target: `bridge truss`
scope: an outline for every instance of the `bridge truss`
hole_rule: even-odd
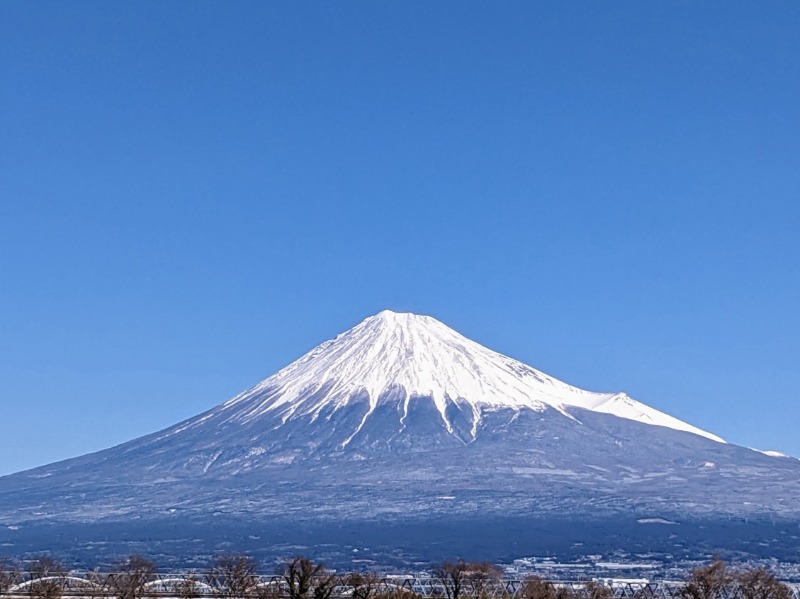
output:
[[[90,572],[84,576],[53,576],[33,579],[18,573],[14,580],[9,580],[4,593],[0,587],[0,599],[53,599],[60,597],[71,599],[119,599],[119,577],[125,575]],[[137,599],[280,599],[289,597],[288,587],[282,577],[260,576],[252,590],[240,598],[206,583],[202,574],[164,574],[153,576],[141,589]],[[448,591],[439,579],[425,576],[391,576],[377,580],[370,596],[380,595],[400,599],[410,599],[415,596],[421,599],[448,599]],[[597,579],[611,590],[612,599],[680,599],[683,583],[671,581],[650,582]],[[523,599],[526,580],[518,579],[490,579],[479,581],[464,580],[460,596],[466,598],[497,599]],[[574,597],[589,599],[586,581],[550,581],[556,587],[571,591]],[[335,587],[330,599],[350,599],[354,595],[352,587],[342,583]],[[723,590],[716,599],[745,599],[738,586],[732,585]],[[788,584],[793,599],[800,599],[800,584]],[[43,587],[50,590],[46,597],[42,591]]]

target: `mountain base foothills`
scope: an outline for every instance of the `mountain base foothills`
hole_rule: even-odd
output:
[[[24,529],[0,529],[0,555],[27,557],[45,553],[82,567],[114,564],[122,555],[145,554],[170,571],[201,568],[220,553],[239,551],[266,563],[300,553],[344,571],[366,569],[388,573],[416,571],[446,560],[462,557],[509,566],[523,564],[517,574],[525,574],[527,562],[545,568],[544,573],[565,579],[602,576],[669,578],[718,554],[735,562],[780,565],[782,575],[800,579],[800,531],[772,521],[645,521],[585,519],[469,518],[434,521],[412,520],[385,522],[283,520],[276,518],[258,522],[220,517],[196,521],[165,519],[152,521],[30,525]],[[568,564],[561,569],[551,564]],[[540,556],[531,563],[530,556]]]

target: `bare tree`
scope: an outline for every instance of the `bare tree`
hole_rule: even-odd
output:
[[[716,556],[712,563],[707,566],[694,569],[691,573],[686,583],[681,590],[681,595],[686,599],[717,599],[733,581],[733,577],[728,570],[726,563]]]
[[[465,596],[473,596],[477,598],[484,598],[493,581],[498,581],[502,576],[502,572],[489,562],[467,562],[460,560],[456,562],[445,561],[441,566],[433,570],[433,576],[440,584],[445,594],[448,599],[460,599]]]
[[[257,573],[257,565],[254,559],[248,556],[240,554],[227,553],[217,557],[211,567],[207,576],[208,583],[221,594],[231,599],[241,599],[252,595],[257,591],[259,580]]]
[[[554,585],[555,593],[555,599],[577,599],[580,595],[574,591],[571,587],[562,585]]]
[[[526,579],[521,590],[521,597],[524,599],[554,599],[556,595],[556,591],[553,583],[548,580],[539,577],[533,576]]]
[[[467,593],[464,592],[467,585],[469,566],[463,559],[456,562],[445,561],[437,568],[433,570],[433,576],[441,585],[447,599],[459,599]]]
[[[11,587],[20,582],[20,572],[18,566],[5,558],[0,558],[0,594],[6,593]]]
[[[194,574],[190,574],[182,578],[176,589],[177,593],[178,599],[197,599],[200,595],[200,591],[199,582],[197,578]]]
[[[584,589],[586,599],[612,599],[613,595],[613,590],[608,586],[599,581],[593,581],[585,582]]]
[[[550,581],[536,576],[533,576],[526,579],[522,588],[521,592],[523,599],[576,599],[577,595],[570,587],[562,585],[557,585]]]
[[[345,577],[344,584],[351,587],[352,591],[351,595],[352,599],[373,599],[379,592],[381,581],[379,577],[373,573],[353,573]]]
[[[323,567],[314,578],[313,585],[313,599],[330,599],[337,585],[338,579],[335,573],[327,571]]]
[[[57,599],[61,597],[63,593],[67,572],[65,567],[59,562],[47,555],[43,555],[32,560],[28,565],[28,574],[30,578],[30,582],[28,588],[29,595],[38,599]]]
[[[116,573],[109,575],[107,582],[108,586],[119,599],[140,599],[153,593],[147,593],[147,583],[155,579],[156,565],[148,559],[142,555],[131,555],[118,562],[116,566]]]
[[[255,591],[255,599],[285,599],[285,594],[281,587],[281,583],[273,580],[266,584],[259,584]]]
[[[316,564],[303,556],[296,556],[279,569],[278,573],[286,583],[289,593],[289,599],[308,599],[311,595],[315,599],[329,599],[336,585],[336,578],[334,574],[327,571],[322,563]]]
[[[467,567],[466,576],[472,591],[472,596],[478,599],[485,599],[490,592],[491,587],[496,584],[501,580],[503,573],[497,566],[485,561],[483,562],[475,562],[466,564]]]
[[[734,578],[743,599],[791,599],[792,595],[791,589],[786,585],[782,583],[771,573],[762,567],[745,570],[736,574]]]

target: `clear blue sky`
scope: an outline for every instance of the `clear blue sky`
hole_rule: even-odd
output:
[[[609,2],[2,2],[0,15],[0,474],[100,449],[151,432],[215,405],[270,374],[322,341],[385,308],[431,314],[473,339],[586,389],[620,391],[740,444],[800,454],[800,3],[796,2]]]

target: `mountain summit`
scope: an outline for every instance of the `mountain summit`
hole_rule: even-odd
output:
[[[219,411],[232,421],[244,423],[264,415],[279,415],[282,421],[305,416],[317,417],[359,403],[368,405],[362,421],[344,442],[344,447],[355,437],[382,402],[395,401],[400,414],[398,424],[404,427],[411,401],[432,401],[447,432],[454,433],[453,410],[469,421],[469,437],[475,439],[482,412],[502,409],[542,411],[549,407],[568,415],[569,408],[581,408],[692,433],[722,442],[721,438],[633,400],[623,393],[593,393],[571,386],[518,361],[488,349],[463,336],[432,317],[385,310],[321,345],[258,385],[227,402]]]
[[[469,340],[432,317],[383,311],[317,347],[264,381],[211,410],[161,431],[100,452],[0,478],[0,544],[32,551],[51,550],[40,539],[85,539],[86,551],[111,550],[139,537],[162,539],[166,553],[214,550],[273,536],[292,544],[341,544],[342,531],[357,529],[358,543],[397,548],[399,531],[416,530],[403,545],[421,559],[458,556],[475,546],[486,559],[581,547],[588,551],[638,546],[683,552],[689,544],[705,543],[702,552],[727,547],[763,554],[800,549],[800,461],[739,447],[622,394],[583,391]],[[661,533],[653,530],[665,522],[684,527]],[[276,551],[274,542],[257,546],[258,551]],[[453,549],[441,556],[434,552],[446,546]],[[738,522],[748,530],[731,529]]]

